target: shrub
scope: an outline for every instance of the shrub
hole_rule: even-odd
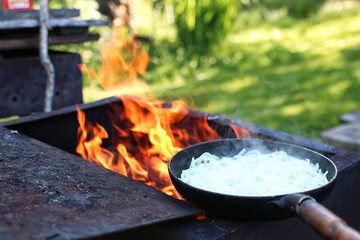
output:
[[[223,40],[233,27],[237,14],[239,6],[237,1],[229,0],[172,0],[172,4],[174,9],[174,17],[177,30],[178,39],[180,46],[184,48],[188,54],[201,56],[200,55],[207,55],[211,50]]]

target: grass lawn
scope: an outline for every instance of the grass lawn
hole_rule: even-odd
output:
[[[174,48],[171,41],[172,36],[166,36],[167,28],[159,27],[151,45],[147,46],[152,60],[144,77],[148,85],[134,88],[128,87],[117,88],[106,92],[93,87],[84,87],[84,99],[87,103],[111,95],[142,93],[152,97],[167,101],[183,99],[189,102],[194,101],[197,109],[238,119],[319,141],[321,132],[339,124],[338,119],[340,115],[360,108],[360,7],[358,5],[350,9],[340,11],[336,10],[327,10],[307,19],[293,19],[280,12],[269,12],[251,11],[241,12],[233,32],[212,55],[197,60],[185,59],[183,50]]]

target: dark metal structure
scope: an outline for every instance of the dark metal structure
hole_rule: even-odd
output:
[[[0,51],[5,51],[23,49],[37,49],[39,46],[39,10],[4,11],[0,9]],[[99,39],[99,34],[89,32],[89,26],[99,26],[108,24],[108,20],[81,20],[77,19],[80,15],[80,9],[49,9],[49,22],[52,28],[49,32],[49,40],[48,45],[54,45],[74,43],[80,43],[88,41],[95,41]]]
[[[24,116],[36,112],[42,111],[44,104],[44,99],[46,83],[46,73],[41,63],[38,51],[32,50],[22,50],[20,51],[1,52],[0,55],[0,118],[16,115]],[[82,103],[82,76],[78,66],[81,62],[80,54],[63,52],[53,52],[48,53],[55,68],[55,87],[53,105],[54,109],[73,105],[77,103]]]
[[[41,113],[2,123],[0,125],[13,130],[1,129],[0,134],[2,140],[0,146],[0,186],[2,190],[0,194],[0,234],[6,239],[19,238],[23,236],[36,238],[41,237],[52,239],[68,239],[97,237],[101,239],[263,239],[321,239],[321,237],[300,220],[296,218],[268,221],[239,221],[210,216],[203,220],[198,220],[190,215],[201,211],[184,202],[180,202],[141,184],[95,165],[58,149],[59,148],[70,153],[75,153],[77,129],[78,125],[75,105],[48,113]],[[321,153],[331,159],[338,168],[337,182],[329,197],[322,203],[356,229],[360,227],[360,212],[357,207],[360,200],[360,154],[355,152],[237,120],[191,110],[188,114],[188,121],[181,124],[187,125],[192,123],[191,119],[206,117],[209,124],[224,138],[235,137],[230,125],[240,126],[248,130],[254,138],[267,139],[300,145]],[[98,122],[110,132],[112,131],[107,115],[111,105],[123,107],[121,99],[109,98],[94,103],[78,105],[85,112],[87,119]],[[35,217],[37,223],[31,227],[26,222]],[[130,203],[123,203],[130,199]]]
[[[39,53],[39,10],[6,11],[0,10],[0,118],[16,115],[24,116],[36,112],[41,112],[44,108],[44,99],[47,76],[40,60]],[[57,52],[52,51],[49,54],[55,69],[55,87],[53,103],[53,109],[55,109],[82,103],[82,76],[78,66],[81,62],[80,55],[75,53]],[[58,45],[74,43],[81,43],[89,41],[97,41],[101,35],[89,32],[89,27],[94,26],[108,25],[108,20],[85,20],[73,19],[80,16],[80,9],[49,9],[49,23],[52,28],[49,33],[48,45]]]

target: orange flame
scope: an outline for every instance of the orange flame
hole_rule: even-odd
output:
[[[134,96],[122,96],[121,98],[123,105],[117,104],[108,104],[111,108],[109,115],[109,120],[111,125],[114,129],[108,133],[103,126],[86,120],[84,112],[78,109],[78,118],[79,122],[78,137],[78,145],[76,150],[83,158],[153,187],[171,196],[181,198],[172,184],[167,169],[168,162],[173,155],[183,148],[198,143],[222,138],[219,134],[209,126],[206,117],[194,116],[194,113],[190,114],[190,110],[184,107],[184,102],[180,101],[174,102],[170,107],[165,105],[165,103],[159,100],[142,99]],[[238,137],[245,137],[249,139],[250,135],[246,130],[236,126],[232,126]]]
[[[78,119],[79,123],[78,136],[78,145],[76,150],[83,158],[158,189],[171,196],[181,198],[172,184],[167,169],[168,162],[174,154],[185,147],[205,141],[220,139],[221,137],[216,131],[209,126],[206,117],[197,115],[185,107],[185,103],[181,100],[173,102],[171,106],[166,106],[164,102],[157,100],[143,99],[133,96],[121,96],[122,104],[109,104],[110,109],[106,127],[86,119],[84,112],[78,109]],[[132,30],[128,24],[128,6],[122,4],[119,9],[123,17],[120,25],[114,24],[112,30],[112,38],[101,47],[103,59],[101,69],[98,73],[83,64],[79,66],[80,70],[85,73],[91,78],[97,79],[105,90],[118,84],[135,86],[138,75],[144,75],[151,59],[140,42],[131,34]],[[239,127],[231,126],[237,137],[251,137],[247,131]]]
[[[139,41],[132,37],[126,36],[126,32],[124,26],[114,26],[112,29],[112,38],[101,47],[101,51],[103,58],[103,60],[98,80],[103,88],[107,89],[121,82],[122,83],[128,84],[136,82],[138,74],[143,75],[145,74],[147,67],[151,59]]]
[[[112,26],[112,37],[102,45],[100,50],[102,55],[103,60],[101,65],[101,69],[97,73],[94,69],[90,69],[84,64],[79,64],[77,67],[91,79],[96,79],[100,84],[102,88],[107,89],[116,86],[120,83],[128,85],[138,83],[138,75],[144,75],[146,71],[147,67],[151,60],[151,58],[143,47],[142,43],[134,37],[126,33],[126,26]]]

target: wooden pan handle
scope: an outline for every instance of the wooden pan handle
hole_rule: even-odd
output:
[[[323,206],[314,200],[312,199],[306,199],[300,203],[297,209],[297,213],[299,217],[317,231],[324,237],[328,239],[341,240],[360,240],[360,233],[349,226],[347,224],[344,220],[340,218]]]
[[[329,210],[323,206],[310,196],[298,194],[290,194],[283,199],[279,205],[279,206],[292,212],[297,214],[300,218],[325,238],[327,239],[340,240],[360,240],[360,233],[354,229],[349,226],[345,221],[337,216]]]

